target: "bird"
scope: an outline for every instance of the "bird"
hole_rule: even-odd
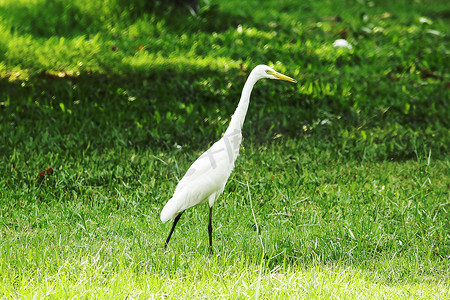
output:
[[[198,158],[188,169],[182,179],[178,182],[173,195],[164,206],[159,217],[163,223],[173,219],[173,224],[169,234],[165,242],[164,247],[166,249],[176,226],[180,218],[184,211],[192,207],[205,203],[209,203],[209,221],[208,226],[209,244],[209,248],[212,252],[212,209],[214,203],[223,191],[230,175],[234,167],[235,161],[239,154],[240,145],[242,141],[242,132],[241,132],[248,108],[252,90],[257,81],[264,78],[280,80],[296,83],[296,80],[278,72],[266,65],[258,65],[251,72],[244,85],[239,103],[222,138],[216,142]]]

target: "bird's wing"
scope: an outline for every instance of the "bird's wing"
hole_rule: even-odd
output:
[[[223,190],[226,183],[231,172],[234,167],[234,161],[237,156],[235,152],[230,152],[230,148],[226,141],[222,138],[200,156],[190,167],[178,184],[176,188],[173,196],[164,207],[161,216],[161,220],[168,220],[174,217],[180,212],[189,208],[207,201],[212,194],[220,194]]]
[[[232,144],[224,137],[218,141],[206,151],[192,164],[178,184],[174,194],[183,189],[187,186],[191,187],[193,182],[201,181],[208,182],[211,187],[218,188],[223,186],[226,182],[230,174],[234,167],[234,161],[238,155],[240,140],[237,146]],[[202,188],[207,189],[204,186]]]

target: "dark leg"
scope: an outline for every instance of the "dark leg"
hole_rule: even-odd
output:
[[[209,239],[209,243],[210,251],[212,251],[212,206],[210,207],[209,222],[208,227]]]
[[[167,248],[167,246],[171,237],[171,235],[172,235],[177,223],[179,220],[183,212],[180,213],[176,216],[174,220],[173,225],[170,232],[168,237],[165,243],[165,248]]]

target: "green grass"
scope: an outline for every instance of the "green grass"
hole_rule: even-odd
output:
[[[449,219],[448,162],[423,159],[414,161],[365,163],[335,159],[330,152],[309,153],[296,151],[298,146],[311,147],[297,141],[268,147],[247,149],[231,178],[225,193],[214,209],[214,254],[210,255],[207,246],[207,208],[199,207],[184,214],[166,252],[162,247],[170,225],[162,225],[158,218],[162,203],[169,198],[181,170],[186,169],[194,155],[184,155],[178,151],[168,153],[138,152],[94,154],[80,162],[58,168],[44,185],[35,184],[32,177],[2,192],[2,239],[0,272],[2,276],[1,293],[12,296],[42,296],[48,293],[58,296],[90,295],[99,288],[98,298],[137,296],[143,297],[167,295],[172,298],[208,295],[225,297],[262,296],[330,297],[334,295],[345,298],[445,298],[449,296],[448,229]],[[39,155],[32,155],[28,162],[35,167]],[[16,165],[16,169],[26,168],[25,161]],[[59,158],[52,161],[60,166]]]
[[[449,65],[449,13],[446,1],[250,1],[209,1],[194,16],[182,7],[147,7],[149,1],[110,1],[8,0],[0,1],[0,249],[0,297],[5,298],[232,298],[450,299],[449,258],[450,254]],[[166,252],[162,247],[171,225],[159,222],[159,213],[192,161],[223,133],[236,106],[243,84],[251,68],[260,63],[271,64],[278,70],[299,80],[297,85],[266,81],[256,84],[244,129],[244,146],[224,193],[214,207],[214,253],[207,251],[207,205],[191,209],[183,215]],[[335,49],[331,43],[345,34],[353,49]],[[35,181],[38,172],[52,166],[55,172],[41,183]]]

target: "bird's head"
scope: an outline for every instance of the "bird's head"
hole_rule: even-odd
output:
[[[258,78],[266,78],[271,79],[282,80],[290,82],[297,83],[297,81],[296,80],[292,78],[282,74],[276,71],[270,67],[266,65],[259,65],[251,72],[254,73]]]

